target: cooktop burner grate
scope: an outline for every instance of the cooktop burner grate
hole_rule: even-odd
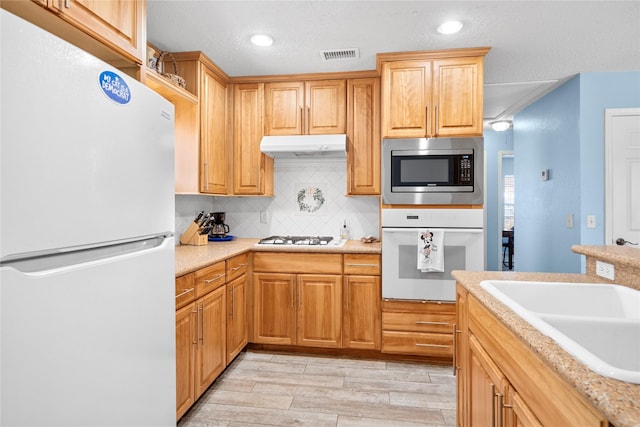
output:
[[[330,236],[272,236],[261,239],[258,244],[273,245],[328,245],[334,238]]]

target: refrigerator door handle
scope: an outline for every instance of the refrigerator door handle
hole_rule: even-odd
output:
[[[26,275],[40,276],[69,271],[94,265],[98,265],[114,261],[164,249],[170,240],[172,234],[164,234],[121,242],[108,242],[103,245],[92,247],[66,248],[48,253],[26,254],[20,257],[0,261],[0,268],[12,268]]]

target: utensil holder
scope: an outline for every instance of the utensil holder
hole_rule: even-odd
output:
[[[180,243],[184,245],[191,245],[200,246],[208,244],[208,235],[203,235],[199,234],[200,228],[196,223],[192,222],[184,233],[180,236]]]

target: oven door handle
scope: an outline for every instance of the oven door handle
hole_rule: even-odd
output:
[[[400,228],[387,228],[383,227],[382,230],[383,233],[387,232],[390,233],[403,233],[416,232],[428,228],[441,228],[447,233],[483,233],[485,229],[481,228],[453,228],[431,227],[422,227]]]

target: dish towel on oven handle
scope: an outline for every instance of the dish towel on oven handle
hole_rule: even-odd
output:
[[[423,272],[444,272],[444,247],[443,243],[444,239],[444,229],[424,229],[418,231],[418,241],[417,268]]]

